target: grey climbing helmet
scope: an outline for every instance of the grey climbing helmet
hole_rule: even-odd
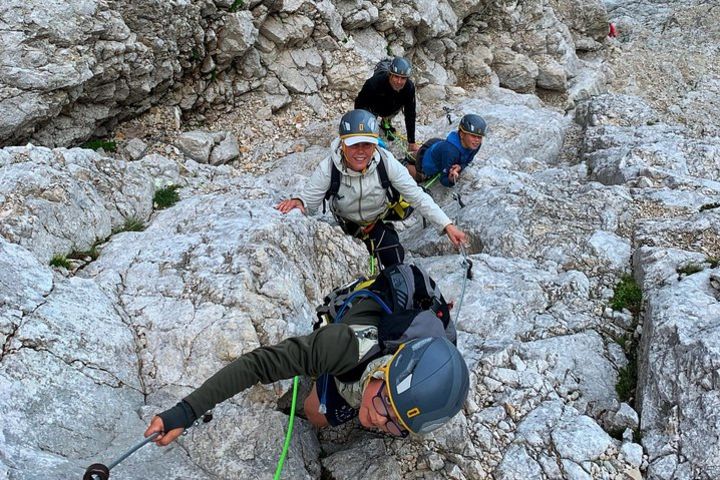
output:
[[[348,146],[364,142],[378,144],[379,131],[379,127],[377,119],[375,115],[368,111],[360,109],[356,109],[345,114],[341,119],[339,127],[339,135],[343,142]]]
[[[460,122],[459,128],[460,130],[470,134],[480,136],[484,136],[486,132],[487,126],[486,122],[481,116],[474,114],[468,114],[463,116]]]
[[[392,74],[403,77],[409,77],[412,72],[412,66],[410,62],[406,59],[402,57],[395,57],[390,64],[389,71]]]
[[[419,434],[427,433],[443,425],[461,410],[469,392],[469,373],[465,361],[455,346],[446,337],[428,337],[412,340],[402,345],[385,368],[385,378],[389,393],[389,399],[400,421],[407,430]]]

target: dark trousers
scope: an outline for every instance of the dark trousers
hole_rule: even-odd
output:
[[[386,223],[382,221],[378,221],[371,230],[367,233],[367,237],[362,239],[369,253],[375,256],[379,261],[381,268],[386,268],[403,262],[405,254],[404,249],[399,241],[399,236],[391,223]]]
[[[422,165],[424,157],[428,150],[436,143],[443,140],[437,138],[432,138],[427,140],[421,145],[416,154],[415,159],[416,179],[419,183],[427,180],[427,175],[423,171],[423,167]]]

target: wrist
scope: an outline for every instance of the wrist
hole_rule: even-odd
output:
[[[180,401],[173,407],[157,415],[163,420],[163,428],[166,433],[177,428],[189,428],[196,421],[197,417],[190,405],[184,401]]]

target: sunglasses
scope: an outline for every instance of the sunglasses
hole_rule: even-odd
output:
[[[372,404],[377,413],[387,419],[385,427],[391,435],[404,438],[408,436],[409,432],[403,428],[392,418],[391,414],[392,410],[389,405],[389,398],[383,394],[386,384],[384,381],[382,385],[372,400]]]

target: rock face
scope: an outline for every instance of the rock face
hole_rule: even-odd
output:
[[[423,0],[397,0],[391,3],[310,1],[281,2],[271,1],[236,2],[206,0],[173,4],[156,0],[98,2],[94,0],[41,2],[12,0],[0,8],[0,21],[8,27],[0,32],[0,40],[6,47],[0,54],[0,109],[6,113],[0,120],[0,146],[27,142],[48,146],[76,146],[91,137],[105,137],[118,122],[148,110],[154,104],[176,105],[185,111],[244,100],[242,95],[256,91],[268,96],[273,111],[287,105],[294,98],[304,98],[327,86],[353,96],[372,69],[366,67],[390,52],[409,55],[416,64],[418,86],[433,85],[442,100],[445,88],[461,80],[476,83],[497,82],[516,91],[531,92],[537,87],[563,92],[569,89],[579,67],[574,37],[584,49],[597,48],[605,12],[600,0],[585,0],[588,15],[573,14],[573,2],[538,0],[512,5],[485,6],[482,1],[433,3]],[[573,32],[562,21],[565,17]]]
[[[0,143],[5,144],[29,139],[44,145],[75,145],[92,135],[103,136],[118,120],[142,112],[158,100],[192,63],[193,56],[202,57],[204,53],[203,26],[206,22],[203,16],[216,9],[211,1],[170,3],[150,1],[132,2],[112,2],[54,0],[49,2],[6,2],[0,9],[0,18],[6,27],[2,33],[2,82],[0,86],[0,106],[5,114],[0,125]],[[159,17],[167,21],[156,22]]]
[[[298,417],[282,478],[388,479],[713,479],[718,477],[718,328],[720,289],[720,140],[713,106],[717,104],[717,28],[720,10],[704,2],[568,2],[561,0],[510,2],[396,0],[392,2],[218,1],[160,3],[150,0],[139,2],[7,3],[0,6],[3,48],[0,54],[0,142],[44,144],[0,148],[0,410],[5,413],[0,434],[0,478],[79,478],[90,463],[109,462],[138,441],[152,415],[172,405],[220,368],[251,349],[310,332],[316,306],[330,289],[365,273],[367,256],[362,244],[343,235],[329,214],[281,214],[272,207],[301,188],[334,137],[336,109],[346,108],[374,63],[390,51],[412,57],[422,107],[417,137],[442,136],[455,129],[463,113],[481,113],[491,127],[479,153],[453,190],[436,185],[429,192],[470,239],[463,255],[415,215],[398,228],[409,259],[427,268],[454,307],[459,346],[471,372],[471,390],[461,415],[426,437],[393,439],[350,425],[318,431]],[[215,409],[215,421],[194,428],[171,449],[143,448],[112,471],[123,478],[270,478],[287,428],[290,380],[250,388]],[[160,102],[169,107],[163,126],[123,123],[122,133],[171,125],[158,141],[123,136],[119,153],[47,146],[77,144]],[[617,306],[628,274],[644,294],[641,308]],[[161,210],[154,194],[171,185],[180,201]],[[182,129],[181,111],[200,110],[192,128]],[[237,128],[230,114],[239,109],[252,121]],[[605,40],[608,18],[618,27],[618,38]]]
[[[152,211],[153,181],[144,169],[137,165],[100,156],[89,150],[77,149],[58,149],[13,147],[0,150],[0,168],[4,174],[0,177],[0,195],[3,200],[0,210],[0,233],[5,239],[28,248],[42,263],[47,263],[54,255],[88,251],[98,242],[107,239],[114,230],[121,229],[128,220],[146,221]]]
[[[664,248],[644,247],[638,250],[636,262],[645,281],[644,287],[648,294],[640,362],[639,407],[642,413],[641,427],[644,434],[643,443],[650,459],[649,478],[711,478],[719,472],[716,457],[717,443],[712,439],[718,435],[720,427],[716,412],[720,401],[715,383],[716,367],[719,361],[717,323],[720,313],[718,282],[713,282],[718,270],[710,266],[704,257]],[[697,265],[698,272],[686,275],[678,273],[689,265]]]

